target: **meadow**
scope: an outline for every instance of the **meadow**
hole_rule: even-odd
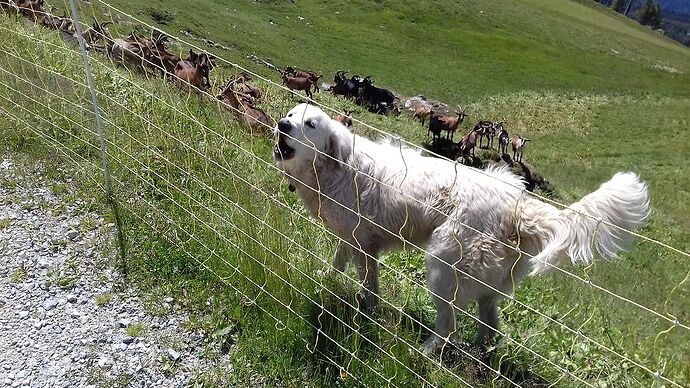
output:
[[[272,140],[264,133],[250,135],[217,100],[158,79],[122,69],[96,53],[93,67],[106,130],[115,191],[124,215],[130,281],[150,294],[152,310],[163,295],[176,294],[195,318],[186,324],[205,330],[213,340],[234,346],[235,371],[200,370],[196,380],[200,386],[264,384],[285,386],[434,385],[510,385],[488,370],[492,368],[525,386],[553,383],[559,386],[633,386],[659,383],[640,364],[682,385],[690,384],[690,332],[562,272],[524,281],[512,301],[502,302],[501,327],[507,334],[487,356],[461,353],[437,364],[410,350],[421,344],[435,316],[424,286],[423,260],[417,251],[388,254],[382,274],[383,310],[375,322],[358,313],[354,271],[338,277],[326,271],[336,240],[307,214],[272,165]],[[182,30],[232,48],[210,52],[277,80],[277,74],[246,59],[252,53],[279,66],[290,64],[323,72],[326,81],[337,69],[374,77],[377,83],[406,96],[419,95],[469,107],[465,131],[479,119],[506,120],[509,132],[523,134],[534,140],[525,159],[555,186],[558,199],[570,204],[622,169],[638,172],[650,187],[652,216],[641,233],[686,251],[690,250],[690,181],[687,158],[690,153],[690,50],[588,1],[426,1],[242,2],[197,1],[192,10],[185,1],[150,1],[140,7],[123,0],[113,0],[112,5],[176,35]],[[77,195],[105,212],[98,146],[80,54],[53,32],[2,16],[0,22],[0,144],[4,150],[27,153],[48,163],[67,162],[71,169],[54,173],[79,177]],[[640,242],[620,260],[566,269],[614,293],[684,323],[690,321],[690,292],[687,278],[690,268],[687,258],[649,242]],[[328,106],[353,108],[358,119],[420,145],[427,132],[405,112],[399,117],[377,116],[323,92],[316,98]],[[140,25],[96,0],[82,8],[82,16],[116,21],[112,35],[125,35]],[[261,80],[256,84],[267,93],[263,107],[276,119],[298,102],[287,93]],[[477,328],[470,311],[459,316],[465,341],[472,338]],[[237,71],[225,63],[212,72],[215,88]],[[606,350],[554,323],[560,322],[605,346]],[[374,137],[377,133],[355,124],[355,131]],[[489,367],[479,367],[472,357],[481,358]]]

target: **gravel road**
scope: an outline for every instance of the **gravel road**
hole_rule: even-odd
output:
[[[113,228],[98,214],[87,210],[84,202],[72,193],[69,180],[54,181],[46,177],[43,167],[24,158],[0,157],[0,386],[15,387],[73,387],[106,386],[161,387],[188,386],[199,372],[211,367],[232,371],[230,356],[208,357],[209,344],[202,333],[185,330],[182,326],[188,318],[177,306],[173,295],[164,298],[158,308],[166,313],[153,315],[144,308],[146,299],[130,287],[122,292],[115,286],[122,283],[113,267],[113,257],[110,240]]]

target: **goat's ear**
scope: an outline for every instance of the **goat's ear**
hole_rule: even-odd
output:
[[[343,138],[336,133],[331,133],[327,140],[325,149],[325,153],[330,156],[334,159],[340,162],[345,163],[351,152],[351,148]],[[340,167],[341,163],[334,162]]]

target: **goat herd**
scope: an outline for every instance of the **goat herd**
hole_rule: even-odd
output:
[[[126,67],[161,75],[165,78],[188,84],[202,91],[207,91],[212,87],[208,76],[214,65],[214,56],[204,52],[198,53],[190,49],[185,58],[171,52],[167,46],[170,38],[156,29],[148,37],[132,32],[124,38],[113,38],[107,26],[111,22],[101,23],[97,21],[81,33],[88,49],[103,52],[117,63]],[[522,160],[524,150],[530,140],[517,136],[510,138],[502,122],[481,121],[457,143],[453,143],[453,136],[466,117],[465,110],[458,106],[458,110],[452,115],[436,112],[426,103],[410,109],[423,126],[428,118],[428,135],[432,135],[432,147],[442,142],[442,132],[448,133],[444,142],[452,144],[447,156],[454,158],[461,156],[466,164],[472,155],[473,159],[478,137],[480,149],[485,137],[487,149],[493,147],[494,137],[498,134],[499,152],[503,155],[507,154],[508,143],[512,145],[513,159]],[[217,96],[218,100],[230,107],[242,122],[253,130],[261,131],[274,126],[275,122],[267,113],[256,105],[262,98],[262,93],[251,81],[251,77],[244,72],[223,84]],[[338,71],[328,89],[333,95],[345,97],[374,113],[383,114],[400,114],[398,103],[400,98],[389,90],[375,86],[371,76],[362,77],[355,75],[348,78],[345,71]],[[65,40],[78,43],[77,31],[73,22],[65,13],[60,17],[45,9],[45,0],[0,0],[0,6],[6,13],[25,16],[37,24],[58,31]],[[307,97],[313,97],[312,90],[320,91],[318,84],[321,75],[313,71],[301,70],[289,66],[280,72],[283,84],[292,91],[304,91]],[[352,126],[351,111],[345,111],[334,118],[348,127]]]
[[[466,117],[465,110],[460,105],[454,115],[435,113],[430,105],[422,105],[412,109],[415,117],[423,126],[427,117],[429,120],[427,136],[432,135],[432,146],[439,144],[443,132],[447,132],[446,141],[451,143],[449,155],[452,159],[462,156],[464,162],[470,162],[470,154],[474,159],[477,145],[482,148],[483,139],[486,138],[486,148],[493,148],[495,135],[498,134],[498,150],[501,155],[506,155],[508,151],[508,144],[511,144],[513,152],[513,160],[522,162],[524,151],[530,139],[517,136],[510,137],[504,126],[504,122],[479,121],[470,132],[465,135],[458,143],[453,143],[453,136]]]

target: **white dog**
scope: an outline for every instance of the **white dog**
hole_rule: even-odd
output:
[[[456,332],[454,305],[460,309],[473,299],[478,300],[480,325],[476,341],[482,345],[493,336],[498,327],[498,301],[501,293],[511,294],[514,285],[528,275],[540,274],[570,258],[572,262],[590,263],[595,250],[605,258],[614,257],[619,250],[627,249],[631,239],[628,233],[600,222],[605,221],[627,229],[640,226],[648,213],[647,186],[634,173],[618,173],[596,191],[562,211],[523,192],[524,182],[505,168],[491,167],[484,171],[462,167],[441,159],[421,156],[419,152],[393,144],[389,141],[374,142],[354,134],[313,105],[301,104],[292,109],[277,125],[274,158],[311,213],[342,239],[335,254],[334,266],[342,271],[350,258],[355,265],[364,288],[365,306],[374,309],[378,300],[378,257],[382,252],[400,247],[406,241],[426,249],[427,282],[437,309],[435,332],[425,344],[425,351],[433,352]],[[597,218],[584,217],[581,212]]]

